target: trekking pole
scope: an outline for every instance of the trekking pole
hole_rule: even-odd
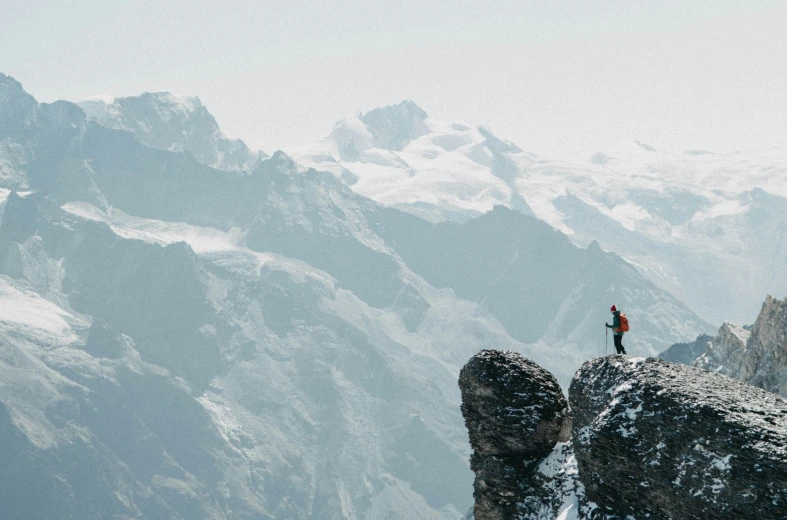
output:
[[[605,355],[607,355],[608,347],[608,326],[607,328],[605,324]]]

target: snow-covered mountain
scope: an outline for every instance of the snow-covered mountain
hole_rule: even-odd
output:
[[[625,261],[593,244],[584,250],[541,221],[500,206],[472,221],[432,223],[359,195],[331,174],[301,167],[280,152],[248,172],[215,170],[192,155],[149,146],[137,134],[89,121],[82,109],[71,103],[38,104],[13,78],[0,77],[0,207],[0,374],[0,443],[13,453],[0,469],[0,481],[13,499],[0,503],[0,517],[161,518],[456,519],[472,502],[467,439],[459,409],[458,370],[470,356],[487,346],[519,351],[549,368],[565,384],[583,360],[603,352],[602,327],[610,301],[624,308],[639,334],[626,346],[635,353],[652,354],[709,327],[685,306],[649,282]],[[395,149],[421,132],[419,112],[411,107],[400,121],[384,110],[371,118],[374,142]]]
[[[214,118],[197,97],[180,96],[165,92],[143,94],[139,96],[115,98],[111,104],[99,99],[81,101],[77,103],[84,111],[89,119],[109,128],[124,130],[132,133],[137,139],[151,147],[177,152],[190,152],[202,164],[226,171],[250,172],[268,155],[263,152],[250,150],[241,139],[226,139]]]
[[[542,159],[494,136],[489,129],[468,124],[433,120],[410,101],[340,121],[329,135],[320,142],[290,149],[297,163],[332,172],[355,191],[389,207],[395,207],[433,221],[464,221],[501,204],[538,217],[569,236],[575,243],[585,246],[595,240],[605,249],[621,254],[654,282],[681,299],[709,320],[741,319],[755,311],[764,292],[787,291],[787,271],[779,267],[787,263],[787,151],[775,150],[747,153],[714,154],[700,151],[680,153],[660,152],[641,142],[625,143],[596,154],[584,164]],[[380,127],[396,128],[396,147],[379,140]],[[370,117],[383,112],[385,117]]]
[[[398,105],[380,108],[340,121],[326,138],[317,144],[291,148],[289,152],[301,164],[334,173],[359,193],[389,207],[396,207],[433,221],[455,220],[463,221],[491,210],[496,204],[527,210],[511,184],[516,176],[514,165],[510,163],[508,154],[523,154],[520,149],[493,136],[489,130],[459,123],[444,123],[429,119],[426,113],[411,101],[404,101]]]

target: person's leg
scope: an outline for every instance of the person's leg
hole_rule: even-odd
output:
[[[619,353],[624,354],[622,355],[627,355],[626,351],[622,343],[623,334],[622,334],[617,337],[619,338],[618,343],[620,348]]]
[[[614,344],[616,351],[617,354],[625,354],[625,350],[624,350],[621,342],[622,340],[622,336],[615,333],[614,338]]]

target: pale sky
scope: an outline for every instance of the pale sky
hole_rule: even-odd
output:
[[[150,90],[199,96],[227,134],[269,152],[322,138],[340,118],[410,98],[435,118],[488,125],[496,135],[544,157],[582,158],[619,141],[639,140],[661,149],[729,151],[787,146],[787,1],[638,1],[630,0],[453,2],[440,0],[403,0],[395,2],[303,1],[107,1],[4,0],[0,1],[0,71],[13,76],[40,101],[77,100],[100,95],[133,95]]]

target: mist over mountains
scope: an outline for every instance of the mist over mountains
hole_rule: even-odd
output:
[[[729,311],[736,305],[711,290],[709,264],[730,277],[741,264],[769,258],[717,289],[733,297],[779,282],[784,214],[783,195],[761,188],[731,193],[714,186],[690,189],[660,172],[636,173],[626,189],[617,190],[615,178],[639,157],[605,155],[604,165],[570,165],[542,160],[493,135],[488,129],[433,121],[411,101],[342,121],[322,143],[269,156],[225,137],[200,101],[156,93],[104,102],[40,104],[12,78],[0,75],[0,252],[1,346],[0,442],[14,453],[0,471],[1,486],[14,499],[2,502],[3,517],[155,518],[456,519],[472,504],[472,477],[456,379],[465,360],[488,346],[520,352],[549,369],[564,386],[584,360],[604,353],[603,329],[611,302],[626,310],[636,331],[626,348],[650,356],[713,328],[700,316]],[[770,179],[764,157],[747,157],[737,167],[754,164],[751,185]]]

